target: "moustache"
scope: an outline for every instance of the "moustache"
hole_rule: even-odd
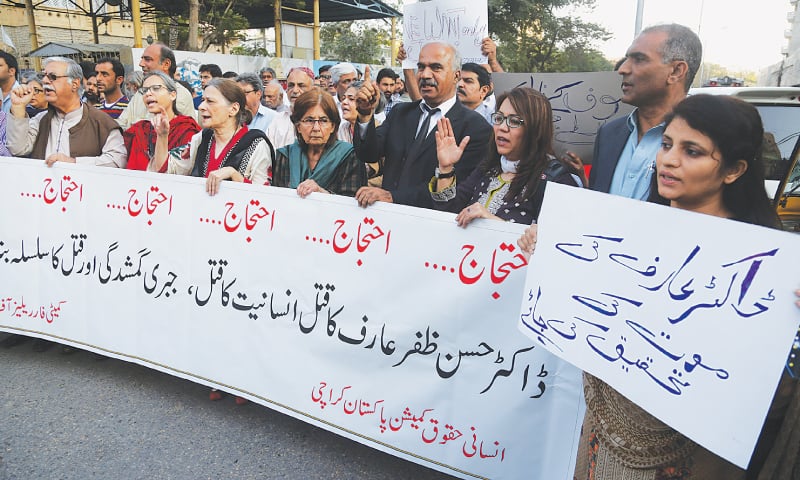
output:
[[[457,93],[462,95],[466,96],[466,91],[462,88],[457,88]]]
[[[438,83],[433,79],[424,78],[419,81],[419,86],[420,88],[429,87],[438,87]]]
[[[46,93],[48,91],[52,92],[55,92],[55,88],[51,85],[43,85],[43,89]]]

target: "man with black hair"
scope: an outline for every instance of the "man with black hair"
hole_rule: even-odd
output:
[[[102,100],[95,106],[116,120],[128,105],[128,98],[122,93],[122,84],[124,80],[125,72],[124,67],[119,60],[112,58],[101,58],[95,66],[98,90],[103,96]]]
[[[0,100],[2,104],[2,110],[7,113],[11,110],[11,91],[20,85],[16,79],[18,71],[18,63],[16,58],[11,54],[4,51],[0,51]]]
[[[332,65],[328,64],[319,67],[318,72],[318,78],[320,82],[320,88],[327,90],[331,82],[331,74],[329,71]]]
[[[491,77],[488,71],[480,65],[475,63],[465,63],[461,66],[460,77],[457,86],[457,95],[459,99],[464,105],[480,114],[491,124],[491,116],[494,112],[489,110],[484,100],[491,91]]]
[[[83,72],[83,86],[84,92],[81,101],[88,104],[90,106],[96,107],[99,102],[100,104],[100,93],[97,84],[97,80],[94,62],[84,61],[79,64]]]
[[[211,79],[216,78],[221,78],[223,75],[220,67],[215,64],[203,64],[198,68],[201,84],[201,92],[193,98],[193,103],[196,110],[203,101],[202,91]]]

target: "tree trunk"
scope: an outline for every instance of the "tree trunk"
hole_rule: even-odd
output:
[[[188,48],[189,51],[198,51],[199,41],[199,0],[188,0],[189,10]]]

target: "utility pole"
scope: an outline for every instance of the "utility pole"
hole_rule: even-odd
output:
[[[36,30],[36,26],[33,7],[32,0],[25,0],[25,8],[31,44],[31,51],[35,50],[39,48],[38,37]],[[41,57],[33,57],[34,65],[34,69],[37,71],[41,71]]]

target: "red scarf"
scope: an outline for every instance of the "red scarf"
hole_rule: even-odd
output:
[[[239,130],[237,130],[225,146],[217,155],[214,154],[215,148],[215,139],[212,135],[209,153],[209,159],[206,171],[206,178],[210,172],[220,169],[219,168],[223,161],[232,147],[247,133],[248,129],[247,125],[242,125]]]
[[[151,156],[154,152],[157,135],[150,120],[140,120],[123,133],[124,141],[128,154],[127,169],[146,170]],[[179,115],[170,120],[170,131],[168,137],[168,150],[190,143],[191,137],[202,129],[193,118],[183,115]],[[165,161],[159,173],[166,173],[169,161]]]

